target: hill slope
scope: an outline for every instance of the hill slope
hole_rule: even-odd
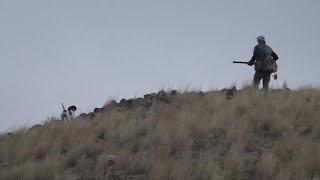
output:
[[[239,179],[260,179],[264,180],[275,179],[281,180],[302,179],[320,179],[320,91],[316,89],[293,91],[280,91],[267,93],[252,90],[217,92],[187,92],[181,93],[174,91],[167,93],[163,91],[156,94],[150,94],[138,99],[122,100],[118,103],[113,101],[102,108],[97,108],[94,113],[83,114],[71,123],[54,120],[27,130],[19,130],[13,133],[0,135],[0,179],[12,180],[19,179],[85,179],[140,179],[163,180],[214,179],[220,180]]]

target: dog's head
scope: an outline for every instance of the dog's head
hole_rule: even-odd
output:
[[[76,111],[77,109],[77,107],[73,105],[69,107],[68,110],[69,111]]]

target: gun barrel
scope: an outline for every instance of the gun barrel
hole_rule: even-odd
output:
[[[233,63],[242,64],[248,64],[248,62],[242,61],[233,61]]]

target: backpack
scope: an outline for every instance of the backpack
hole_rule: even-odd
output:
[[[257,60],[255,63],[255,71],[261,71],[270,73],[277,72],[277,68],[278,68],[277,64],[270,55],[269,57],[267,57],[263,60]]]

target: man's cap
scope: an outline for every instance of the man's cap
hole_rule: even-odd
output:
[[[264,41],[265,41],[265,37],[261,35],[257,37],[257,40]]]

